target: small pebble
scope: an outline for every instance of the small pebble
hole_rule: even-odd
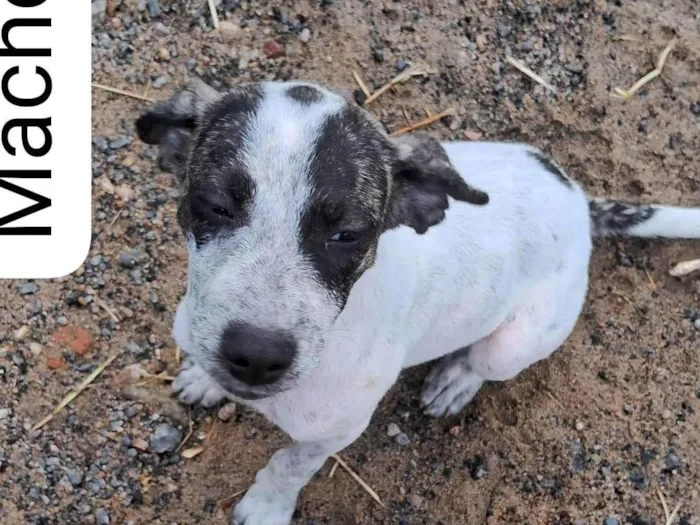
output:
[[[236,412],[236,404],[231,402],[220,408],[218,412],[218,417],[221,422],[226,422],[233,418]]]
[[[364,105],[365,101],[367,100],[367,96],[365,95],[364,91],[358,88],[353,93],[353,97],[356,103],[360,106]]]
[[[76,469],[67,469],[66,474],[71,484],[75,487],[80,486],[83,480],[83,473]]]
[[[110,519],[109,515],[105,509],[101,508],[100,508],[96,510],[95,516],[97,525],[109,525],[110,521]]]
[[[153,451],[159,454],[170,452],[173,452],[179,445],[183,436],[182,431],[167,424],[161,424],[156,429],[150,440],[150,444]]]
[[[149,13],[151,17],[156,17],[160,15],[161,11],[158,0],[147,0],[147,4]]]
[[[148,442],[141,438],[137,438],[132,441],[132,446],[136,449],[142,451],[146,451],[148,448]]]
[[[395,439],[396,443],[402,446],[406,446],[409,445],[410,441],[409,437],[404,433],[402,432],[395,436]]]
[[[128,268],[134,268],[136,265],[136,261],[133,255],[129,253],[125,252],[120,252],[118,258],[118,263],[121,267]]]
[[[575,425],[575,427],[577,431],[581,431],[584,430],[585,427],[583,422],[577,421]]]
[[[619,525],[619,523],[617,519],[612,517],[608,517],[603,521],[603,525]]]
[[[111,150],[115,150],[123,148],[127,146],[131,143],[131,139],[126,136],[122,136],[118,138],[109,142],[109,147]]]
[[[635,468],[630,471],[629,475],[629,479],[637,490],[643,489],[646,484],[646,474],[642,468]]]
[[[35,358],[41,355],[41,353],[44,349],[40,344],[35,341],[31,343],[29,343],[29,350]]]
[[[399,427],[396,423],[390,423],[387,427],[387,435],[390,437],[394,437],[400,434],[401,432],[400,428]]]
[[[29,283],[25,283],[19,286],[18,290],[20,295],[30,295],[34,294],[39,291],[39,286],[35,283],[31,282]]]
[[[0,409],[0,421],[1,421],[7,418],[11,413],[11,409],[9,408],[4,408]]]
[[[410,497],[409,495],[409,500],[411,504],[414,508],[418,509],[422,506],[423,502],[423,498],[418,495],[414,494],[413,493]]]
[[[671,471],[678,469],[680,467],[680,463],[679,459],[677,455],[673,453],[669,453],[665,459],[665,464],[667,469]]]
[[[302,43],[307,43],[310,41],[311,37],[311,32],[308,28],[304,28],[300,33],[298,37],[299,39]]]
[[[166,36],[170,34],[170,30],[166,25],[161,22],[157,22],[154,26],[154,31],[157,35],[162,36]]]
[[[503,24],[499,24],[497,31],[499,36],[502,38],[506,37],[511,33],[512,29],[510,26]]]
[[[160,89],[169,82],[169,77],[166,75],[162,75],[158,77],[153,81],[152,85],[154,89]]]
[[[282,57],[286,55],[284,48],[274,40],[269,40],[264,44],[263,49],[264,54],[269,58],[274,59]]]

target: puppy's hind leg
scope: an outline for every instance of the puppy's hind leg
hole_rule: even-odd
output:
[[[425,413],[434,417],[438,417],[447,413],[454,414],[460,411],[476,394],[484,382],[484,378],[474,371],[469,361],[470,347],[459,350],[442,358],[432,369],[426,379],[421,398],[422,404],[426,407]]]
[[[554,287],[537,291],[530,296],[535,298],[523,304],[513,316],[489,336],[469,347],[443,357],[428,375],[421,400],[426,408],[426,414],[437,417],[447,414],[456,414],[470,402],[485,381],[503,381],[511,379],[536,362],[547,357],[562,345],[573,329],[581,309],[585,294],[586,284],[585,279],[568,288],[568,294]]]

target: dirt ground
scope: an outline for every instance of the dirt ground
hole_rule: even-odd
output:
[[[697,0],[630,1],[412,0],[218,1],[221,30],[214,31],[205,0],[93,0],[93,81],[158,100],[167,96],[191,73],[219,87],[250,80],[301,78],[354,90],[353,69],[375,90],[406,66],[423,60],[438,73],[404,83],[369,106],[390,130],[454,106],[458,114],[428,128],[440,139],[525,140],[551,153],[592,194],[684,205],[700,205],[700,20]],[[459,418],[433,420],[421,414],[417,399],[427,367],[408,370],[383,401],[368,431],[341,455],[382,498],[382,508],[341,468],[330,478],[330,461],[301,494],[295,519],[298,524],[396,524],[665,525],[667,520],[657,492],[662,491],[671,509],[682,504],[673,524],[700,525],[700,275],[672,278],[667,272],[675,262],[700,257],[700,243],[613,240],[597,242],[588,301],[574,334],[558,353],[507,383],[487,385]],[[187,255],[174,217],[180,188],[172,176],[157,171],[153,150],[138,142],[132,126],[145,101],[96,89],[93,98],[94,243],[88,259],[78,272],[57,281],[0,282],[0,522],[4,524],[224,524],[221,500],[244,489],[286,436],[243,406],[229,422],[218,421],[216,411],[192,410],[193,434],[181,451],[156,452],[156,429],[162,425],[177,445],[187,431],[187,411],[138,394],[125,395],[121,387],[150,373],[175,373],[175,349],[169,333],[174,309],[184,289]],[[31,427],[112,354],[118,356],[88,390],[40,430]],[[663,73],[626,102],[613,97],[613,87],[627,88],[651,69],[658,54],[675,35],[677,42]],[[508,53],[523,61],[557,88],[554,96],[504,61]],[[410,441],[402,446],[386,432],[390,423],[397,424]],[[206,449],[194,459],[183,459],[182,450],[201,445]],[[153,379],[141,389],[167,393],[167,385]]]

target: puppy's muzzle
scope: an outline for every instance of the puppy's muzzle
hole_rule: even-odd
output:
[[[269,385],[281,379],[293,363],[297,350],[297,344],[290,335],[280,331],[266,329],[243,323],[234,322],[229,324],[222,335],[219,352],[226,369],[234,379],[251,386]]]

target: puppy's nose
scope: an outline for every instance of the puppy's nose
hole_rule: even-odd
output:
[[[296,352],[296,343],[290,336],[279,331],[270,330],[242,323],[231,323],[224,332],[221,341],[220,351],[229,371],[234,378],[251,386],[271,384],[281,378],[293,362]]]

